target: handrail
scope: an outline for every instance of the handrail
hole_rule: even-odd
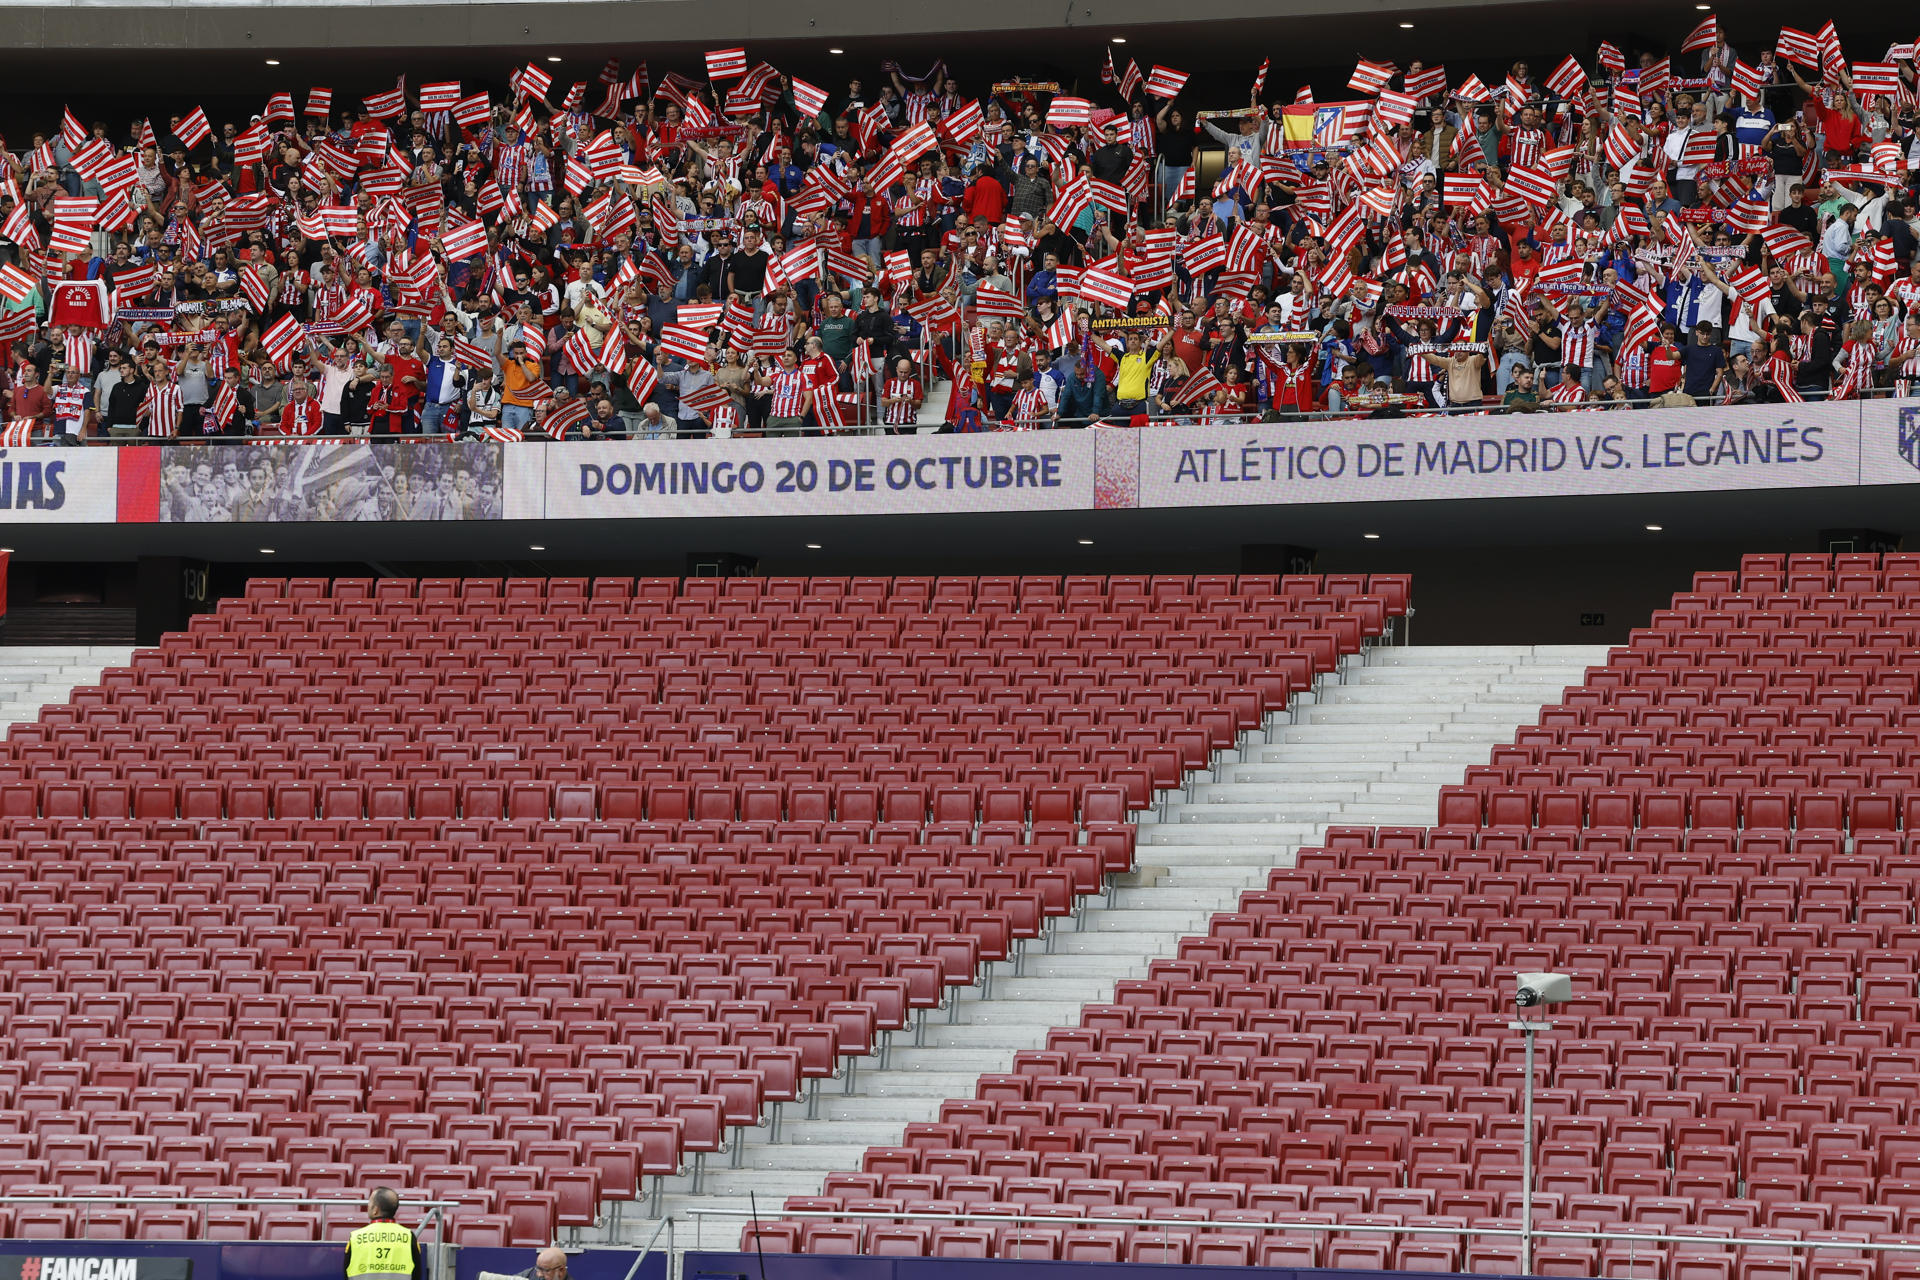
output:
[[[1530,1234],[1519,1227],[1466,1227],[1394,1224],[1143,1219],[988,1212],[962,1213],[904,1210],[897,1211],[776,1209],[763,1216],[739,1208],[690,1208],[685,1213],[696,1218],[736,1218],[770,1222],[798,1218],[821,1219],[852,1219],[1019,1222],[1056,1226],[1160,1227],[1168,1229],[1267,1232],[1286,1231],[1476,1237],[1522,1238]],[[1530,1235],[1554,1239],[1691,1244],[1721,1247],[1863,1250],[1893,1253],[1920,1252],[1920,1242],[1908,1243],[1696,1236],[1662,1232],[1574,1231],[1563,1228],[1535,1228]]]
[[[350,441],[405,445],[448,443],[444,433],[290,437],[272,434],[239,436],[123,437],[82,437],[75,445],[53,446],[49,440],[35,440],[35,447],[131,447],[308,443],[327,444]],[[1281,416],[1275,425],[1366,420],[1386,408],[1402,418],[1473,417],[1513,417],[1502,405],[1477,402],[1458,405],[1362,405],[1340,410],[1324,409]],[[738,431],[732,440],[882,436],[895,430],[886,424],[868,423],[835,428],[810,427],[774,428],[769,424],[751,432]],[[1553,415],[1571,412],[1635,410],[1657,407],[1654,397],[1602,402],[1590,398],[1564,405],[1541,397],[1536,415]],[[1113,414],[1050,420],[1033,430],[1083,429],[1092,425],[1125,426],[1130,419]],[[651,437],[635,432],[635,420],[623,419],[627,429],[626,442],[686,443],[710,439],[702,425],[700,435],[681,439],[673,430]],[[1200,422],[1199,409],[1191,406],[1181,412],[1142,415],[1149,424]],[[1263,414],[1249,413],[1213,424],[1229,430],[1265,422]],[[1860,400],[1900,400],[1895,388],[1872,388],[1854,398]],[[581,436],[556,441],[538,433],[514,444],[580,443]],[[932,434],[924,423],[906,426],[904,435]],[[1725,407],[1718,398],[1705,398],[1694,407],[1702,409]],[[1808,404],[1840,403],[1825,397],[1811,397]]]
[[[247,1204],[343,1206],[365,1208],[365,1198],[281,1197],[245,1195],[228,1196],[196,1194],[180,1195],[157,1194],[149,1195],[30,1195],[0,1193],[0,1203],[151,1205],[155,1203],[216,1205]],[[409,1200],[401,1207],[409,1209],[458,1209],[464,1207],[461,1202]]]

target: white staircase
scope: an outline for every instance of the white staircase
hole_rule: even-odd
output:
[[[937,433],[946,421],[946,413],[952,393],[952,383],[947,378],[929,381],[927,391],[919,408],[916,419],[918,433]]]
[[[0,735],[13,724],[36,719],[46,704],[66,701],[75,686],[97,684],[104,668],[129,664],[135,649],[130,646],[96,645],[43,645],[35,646],[0,647]]]
[[[1116,980],[1144,976],[1152,959],[1174,956],[1181,938],[1205,932],[1212,913],[1234,909],[1243,890],[1264,887],[1269,869],[1291,865],[1296,849],[1318,843],[1329,824],[1432,825],[1439,788],[1460,781],[1466,767],[1487,762],[1489,751],[1606,659],[1604,646],[1515,647],[1379,648],[1355,657],[1202,771],[1139,825],[1136,871],[1029,948],[1019,963],[995,963],[988,993],[970,987],[950,1009],[932,1013],[916,1046],[913,1031],[897,1034],[885,1064],[862,1058],[851,1082],[825,1081],[811,1119],[805,1103],[787,1105],[776,1142],[768,1126],[748,1131],[734,1169],[725,1156],[710,1157],[697,1195],[688,1176],[667,1181],[659,1212],[674,1219],[674,1248],[731,1249],[737,1245],[743,1218],[695,1218],[689,1210],[748,1210],[750,1195],[761,1216],[776,1216],[786,1197],[818,1194],[826,1173],[857,1170],[868,1146],[897,1144],[908,1123],[937,1119],[942,1100],[972,1097],[978,1075],[1009,1071],[1015,1051],[1043,1047],[1052,1026],[1077,1025],[1082,1005],[1110,1001]],[[643,1205],[618,1234],[623,1242],[646,1244],[659,1225]]]

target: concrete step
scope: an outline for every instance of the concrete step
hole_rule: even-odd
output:
[[[68,702],[74,688],[96,684],[107,667],[123,667],[129,664],[135,651],[131,646],[76,644],[0,647],[0,726],[37,720],[45,706]]]
[[[1272,868],[1291,866],[1298,849],[1321,844],[1328,824],[1430,824],[1435,816],[1439,788],[1456,782],[1520,725],[1537,722],[1539,708],[1606,658],[1602,648],[1550,652],[1524,646],[1382,649],[1343,664],[1341,671],[1201,771],[1138,823],[1136,873],[1102,897],[1088,901],[1078,923],[1062,921],[1014,965],[996,964],[988,993],[972,987],[913,1031],[896,1035],[885,1064],[864,1058],[848,1077],[823,1082],[815,1100],[786,1107],[777,1137],[767,1125],[744,1133],[736,1170],[725,1156],[707,1160],[697,1196],[688,1177],[667,1180],[659,1209],[676,1217],[676,1246],[733,1247],[744,1220],[710,1218],[696,1228],[694,1210],[757,1208],[770,1215],[787,1196],[816,1193],[828,1171],[856,1169],[869,1146],[896,1144],[906,1124],[935,1119],[946,1097],[972,1097],[979,1074],[1006,1071],[1019,1049],[1042,1047],[1053,1025],[1078,1025],[1083,1005],[1108,1001],[1115,980],[1144,975],[1153,959],[1174,955],[1181,938],[1205,934],[1214,913],[1236,909],[1242,890],[1263,887]],[[641,1244],[650,1225],[627,1222],[622,1238]]]

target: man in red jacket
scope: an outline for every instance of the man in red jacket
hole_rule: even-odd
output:
[[[997,227],[1004,221],[1007,201],[1006,191],[993,175],[991,167],[983,162],[974,169],[975,180],[967,189],[962,199],[961,212],[969,218],[984,221],[989,227]]]
[[[891,206],[886,194],[873,192],[870,182],[863,178],[857,190],[849,199],[848,229],[852,253],[866,257],[878,268],[883,260],[884,240],[891,225]]]

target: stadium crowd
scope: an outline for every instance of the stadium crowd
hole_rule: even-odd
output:
[[[592,81],[560,86],[538,62],[515,71],[502,97],[455,83],[424,83],[337,105],[327,89],[273,96],[256,116],[213,125],[201,111],[114,127],[73,117],[0,160],[0,329],[8,343],[5,443],[294,435],[639,438],[878,429],[1012,429],[1149,420],[1682,405],[1907,394],[1920,370],[1920,269],[1913,212],[1920,155],[1913,46],[1846,51],[1833,25],[1737,49],[1710,16],[1678,46],[1514,63],[1497,84],[1435,66],[1358,62],[1342,101],[1316,103],[1307,89],[1270,102],[1264,63],[1238,110],[1194,112],[1184,72],[1107,63],[1091,98],[1023,80],[963,86],[942,65],[823,90],[731,49],[708,53],[702,79],[608,66]]]

